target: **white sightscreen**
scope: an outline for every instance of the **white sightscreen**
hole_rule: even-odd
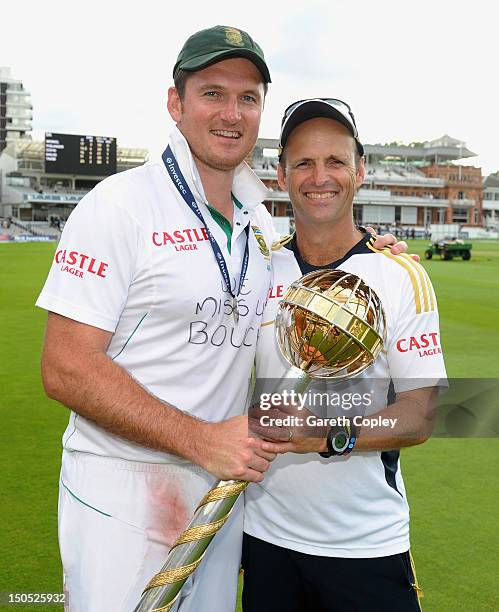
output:
[[[401,206],[401,224],[417,224],[417,207]]]
[[[363,205],[363,223],[395,223],[395,206],[375,205]]]

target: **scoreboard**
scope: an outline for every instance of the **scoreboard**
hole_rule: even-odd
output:
[[[117,157],[117,142],[115,138],[109,137],[81,135],[52,133],[45,133],[45,172],[49,173],[106,176],[116,173]]]

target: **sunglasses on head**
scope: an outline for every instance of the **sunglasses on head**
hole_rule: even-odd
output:
[[[355,118],[350,106],[345,102],[339,99],[333,98],[316,98],[312,99],[305,99],[294,102],[285,109],[283,118],[281,124],[281,129],[291,114],[301,105],[306,102],[320,101],[328,104],[332,107],[338,109],[341,113],[350,117],[354,130],[354,134],[355,138],[358,138],[358,133]]]

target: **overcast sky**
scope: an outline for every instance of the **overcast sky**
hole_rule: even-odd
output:
[[[260,130],[261,137],[277,137],[282,111],[292,101],[307,97],[336,97],[349,101],[355,113],[361,138],[365,143],[432,140],[446,133],[465,142],[479,156],[468,161],[488,173],[499,169],[499,42],[499,4],[496,0],[465,2],[461,0],[312,0],[300,2],[273,0],[201,2],[182,0],[177,2],[112,0],[61,1],[7,0],[1,7],[0,66],[9,66],[33,96],[35,136],[47,131],[117,136],[120,145],[148,148],[153,155],[161,152],[172,124],[166,108],[166,92],[171,83],[171,71],[184,40],[195,31],[221,23],[247,30],[263,48],[273,79]]]

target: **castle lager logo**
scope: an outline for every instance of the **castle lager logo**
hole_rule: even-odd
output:
[[[206,228],[182,228],[173,230],[169,232],[163,231],[162,232],[156,231],[152,233],[152,242],[157,247],[163,247],[170,246],[177,251],[193,251],[198,250],[198,243],[209,240],[209,237]]]
[[[241,32],[237,29],[228,27],[225,31],[226,35],[226,42],[234,46],[243,46],[243,41]]]
[[[439,334],[435,332],[428,333],[424,333],[419,336],[414,336],[399,339],[396,344],[397,350],[402,353],[406,353],[415,350],[417,350],[420,357],[425,357],[442,353],[441,352],[441,348],[439,344]]]
[[[283,284],[279,284],[279,285],[271,287],[270,288],[268,294],[268,298],[271,299],[278,298],[282,298],[284,295],[284,286]]]
[[[87,254],[75,250],[65,249],[61,249],[56,252],[54,260],[56,264],[60,265],[60,271],[68,273],[77,278],[84,278],[85,273],[91,274],[103,278],[107,277],[108,263],[99,260]]]

